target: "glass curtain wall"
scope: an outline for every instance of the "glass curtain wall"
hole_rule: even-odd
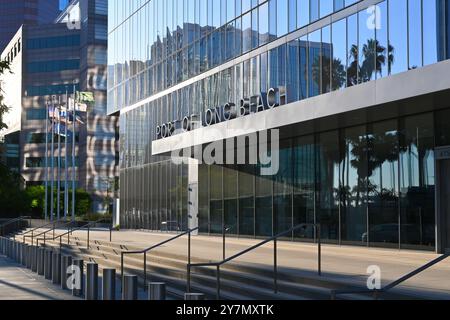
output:
[[[217,233],[224,226],[237,228],[231,234],[246,237],[265,238],[282,232],[302,223],[321,223],[321,239],[327,243],[379,247],[435,250],[435,209],[434,200],[435,188],[434,165],[435,113],[426,113],[298,137],[281,141],[280,148],[280,169],[274,177],[261,176],[259,165],[240,165],[232,167],[211,166],[209,170],[202,169],[203,174],[209,174],[209,178],[200,178],[218,186],[211,186],[200,198],[202,233],[211,234]],[[314,241],[314,230],[307,229],[295,232],[285,239],[299,241]],[[447,124],[438,124],[438,132],[450,132]],[[223,180],[223,198],[219,197]],[[210,208],[210,212],[205,212],[205,208]]]

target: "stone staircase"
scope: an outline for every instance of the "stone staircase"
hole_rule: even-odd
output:
[[[237,262],[231,262],[221,267],[221,298],[227,300],[330,300],[332,289],[365,289],[355,283],[345,282],[330,277],[296,273],[279,270],[278,279],[278,285],[279,293],[274,293],[273,267],[269,264],[265,266],[248,265]],[[167,294],[169,299],[183,299],[186,290],[187,256],[170,253],[161,248],[147,254],[147,282],[165,282],[167,287]],[[125,246],[114,242],[91,240],[89,249],[87,249],[87,239],[80,236],[71,236],[70,245],[63,241],[62,253],[89,262],[98,263],[100,274],[104,268],[115,268],[120,278],[121,262],[121,251],[128,251],[142,250],[142,247]],[[209,267],[200,267],[191,270],[191,292],[204,293],[208,299],[216,299],[216,269]],[[140,287],[144,287],[143,254],[135,255],[126,255],[124,261],[124,273],[138,275]],[[395,292],[384,295],[383,299],[413,299],[418,298],[408,294]],[[365,295],[354,294],[345,296],[345,299],[358,300],[364,300],[372,298]],[[47,241],[45,245],[59,250],[59,241]],[[192,263],[203,263],[208,261],[200,260],[193,256],[191,259]],[[21,239],[20,234],[15,239]]]

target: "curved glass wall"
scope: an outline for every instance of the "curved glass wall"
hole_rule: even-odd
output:
[[[294,1],[283,0],[251,1],[252,5],[242,3],[239,16],[230,22],[223,15],[228,9],[236,10],[240,6],[223,5],[208,13],[210,6],[214,8],[222,1],[197,0],[184,1],[184,6],[175,6],[172,1],[154,0],[146,3],[132,15],[115,27],[111,27],[109,38],[108,106],[110,112],[132,105],[148,97],[179,84],[191,95],[199,95],[210,100],[214,99],[214,86],[220,81],[228,81],[221,77],[224,71],[203,77],[198,83],[182,85],[185,81],[216,67],[223,70],[222,64],[249,51],[252,56],[252,50],[279,38],[299,28],[303,36],[277,47],[270,46],[268,54],[269,64],[258,64],[258,73],[270,78],[256,80],[262,91],[275,86],[286,87],[288,102],[292,102],[431,64],[447,58],[445,25],[446,15],[442,12],[447,0],[432,0],[424,4],[422,0],[384,0],[373,7],[349,11],[349,16],[339,20],[333,16],[326,19],[332,23],[307,34],[304,24],[359,1],[331,1],[321,0],[319,9],[318,0]],[[131,5],[120,0],[121,5],[109,6],[115,17],[120,6],[125,10]],[[205,1],[207,18],[200,19],[203,9],[201,1]],[[183,99],[179,99],[175,110],[182,110]],[[309,11],[308,19],[302,18],[302,8]],[[179,17],[168,17],[177,12],[183,7]],[[197,107],[202,111],[204,102],[215,103],[205,100]],[[270,71],[278,72],[276,77],[270,76]],[[261,54],[251,59],[261,59]],[[280,61],[279,66],[271,57]],[[191,12],[191,5],[196,9]],[[235,82],[231,76],[228,80]]]
[[[170,221],[180,229],[187,228],[187,167],[172,164],[166,156],[152,156],[151,144],[156,138],[156,126],[232,102],[275,88],[279,88],[281,105],[291,103],[425,66],[448,58],[448,17],[443,9],[449,10],[449,0],[386,0],[382,1],[314,0],[173,0],[129,1],[114,0],[109,2],[108,109],[113,112],[136,103],[137,107],[122,114],[120,120],[121,214],[123,227],[160,230],[162,222]],[[231,227],[229,234],[252,237],[265,237],[304,222],[322,224],[322,238],[328,243],[434,249],[434,141],[450,141],[447,128],[438,135],[440,117],[432,113],[355,126],[293,138],[282,142],[280,173],[270,178],[259,175],[259,166],[199,167],[199,223],[201,234],[218,234],[224,225]],[[293,234],[291,239],[311,241],[315,235],[309,230]]]

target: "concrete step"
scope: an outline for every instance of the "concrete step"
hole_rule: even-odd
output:
[[[261,276],[250,272],[246,273],[239,272],[238,266],[234,266],[231,270],[224,266],[221,271],[221,285],[223,291],[238,292],[247,299],[329,299],[330,295],[330,290],[325,288],[279,280],[279,294],[273,294],[273,274]],[[182,261],[172,258],[148,255],[147,266],[149,275],[160,275],[181,280],[186,284],[186,261],[184,256]],[[82,239],[77,239],[76,243],[84,245],[81,247],[76,247],[64,245],[64,250],[73,255],[87,256],[94,260],[106,262],[120,268],[120,253],[112,252],[117,250],[110,247],[97,244],[91,246],[90,250],[87,250],[85,244]],[[191,278],[193,284],[198,283],[202,284],[202,287],[212,288],[216,288],[216,271],[211,268],[196,268],[199,270],[193,270]],[[125,260],[125,266],[135,274],[142,273],[143,267],[143,255],[137,256],[128,255]],[[106,247],[106,251],[100,249]]]
[[[311,274],[306,276],[287,272],[279,272],[279,294],[275,295],[273,291],[273,269],[269,266],[262,267],[252,266],[242,263],[232,263],[225,264],[221,269],[221,280],[223,296],[232,298],[234,294],[239,294],[241,299],[316,299],[327,300],[331,298],[330,289],[364,289],[359,286],[355,285],[350,282],[346,283],[325,276],[321,277]],[[148,275],[155,279],[163,279],[169,286],[169,280],[173,291],[179,293],[185,291],[186,281],[186,256],[168,253],[162,250],[156,250],[147,255],[147,263]],[[130,250],[140,250],[140,248],[125,246],[112,242],[106,242],[95,240],[90,240],[90,250],[87,249],[87,239],[80,237],[71,237],[71,245],[63,244],[63,251],[74,256],[95,261],[100,261],[99,265],[106,265],[114,267],[120,272],[120,252]],[[211,297],[215,298],[216,276],[215,268],[203,268],[192,269],[192,286],[196,285]],[[130,272],[141,276],[143,282],[143,254],[139,255],[126,255],[125,262],[125,273]],[[386,299],[412,299],[417,298],[405,293],[391,292],[382,297]],[[370,299],[370,296],[356,294],[339,298],[346,299]],[[46,245],[59,248],[59,241],[47,241]],[[206,261],[192,257],[191,262],[196,263],[202,263]]]

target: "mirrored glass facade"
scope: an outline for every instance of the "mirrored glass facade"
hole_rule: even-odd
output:
[[[268,92],[269,88],[278,88],[281,106],[293,103],[431,65],[449,58],[448,0],[395,0],[373,1],[325,0],[158,0],[130,2],[115,0],[109,2],[108,113],[120,112],[120,159],[121,219],[124,227],[160,230],[162,222],[175,221],[182,230],[188,227],[188,166],[174,165],[168,157],[152,155],[151,141],[157,140],[156,126],[232,102],[239,106],[240,99]],[[224,225],[231,226],[230,234],[247,237],[265,237],[284,231],[298,224],[321,222],[323,239],[329,243],[429,249],[435,248],[435,194],[434,151],[438,130],[442,130],[435,111],[413,115],[392,117],[388,120],[373,122],[368,119],[356,126],[343,125],[334,130],[316,129],[310,134],[294,134],[280,144],[280,171],[273,177],[261,176],[259,166],[199,166],[199,224],[202,234],[220,234]],[[315,235],[307,233],[293,234],[289,239],[311,241]]]

